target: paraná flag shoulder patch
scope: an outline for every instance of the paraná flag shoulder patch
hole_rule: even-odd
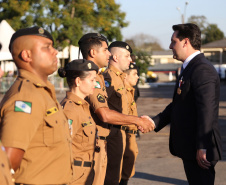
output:
[[[95,88],[101,88],[99,81],[96,81],[96,85]]]
[[[30,115],[32,108],[32,103],[31,102],[21,101],[15,101],[15,106],[14,111],[16,112],[20,112],[29,113]]]
[[[71,126],[73,122],[73,120],[69,119],[68,118],[68,122],[69,126]]]

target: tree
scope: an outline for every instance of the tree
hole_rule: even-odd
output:
[[[192,16],[188,18],[188,23],[192,23],[197,25],[197,27],[198,25],[202,33],[204,30],[205,30],[208,25],[208,24],[207,20],[205,16],[198,16],[192,15]]]
[[[155,50],[163,50],[160,44],[159,43],[158,39],[150,35],[141,33],[142,34],[138,34],[134,36],[129,39],[128,39],[125,41],[129,44],[133,44],[130,46],[136,50],[144,51],[145,52],[149,52]]]
[[[70,44],[77,45],[79,39],[84,33],[91,32],[98,32],[106,36],[109,41],[122,39],[121,28],[125,27],[129,24],[125,20],[125,13],[120,11],[120,5],[116,4],[114,0],[57,0],[59,1],[50,0],[0,0],[0,21],[4,19],[11,25],[13,29],[17,30],[21,28],[37,25],[42,27],[48,30],[53,36],[56,42],[55,46],[59,49],[64,47]]]
[[[216,24],[209,24],[205,16],[196,16],[192,15],[188,20],[188,22],[196,24],[200,29],[202,33],[202,43],[204,44],[218,40],[223,39],[224,37],[224,33],[218,28]]]
[[[133,52],[136,57],[135,60],[137,67],[138,65],[139,70],[139,74],[145,73],[146,75],[150,61],[151,58],[149,54],[143,51],[135,51]]]
[[[204,44],[218,40],[220,40],[224,38],[224,33],[218,28],[216,24],[209,24],[207,28],[205,30],[204,35],[205,33],[205,38],[202,40],[203,44]]]

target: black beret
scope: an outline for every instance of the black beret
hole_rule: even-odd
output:
[[[126,42],[120,41],[117,41],[113,42],[109,45],[108,49],[110,50],[110,48],[116,47],[123,48],[127,50],[131,53],[132,53],[132,49]]]
[[[58,69],[58,73],[60,77],[73,76],[74,74],[74,72],[83,71],[90,71],[95,70],[97,73],[99,69],[98,67],[94,62],[84,59],[77,59],[75,60],[74,60],[68,63],[65,67],[66,68],[62,68],[62,67]]]
[[[137,65],[134,63],[130,63],[129,67],[129,71],[131,69],[138,69]]]
[[[105,41],[107,44],[108,46],[108,41],[107,40],[104,36],[99,33],[88,33],[84,35],[83,35],[79,41],[78,42],[79,46],[80,45],[85,41],[86,41],[91,38],[94,39],[98,39],[102,41]]]
[[[74,60],[70,62],[65,66],[65,70],[68,71],[88,71],[95,70],[97,73],[99,69],[97,65],[93,62],[89,60],[83,59],[77,59],[75,60]]]
[[[19,37],[29,35],[35,35],[43,37],[50,39],[54,43],[53,37],[51,35],[48,31],[43,29],[42,27],[35,26],[33,27],[25,28],[18,30],[12,35],[9,46],[9,50],[11,53],[11,48],[12,44],[15,40],[16,39]]]

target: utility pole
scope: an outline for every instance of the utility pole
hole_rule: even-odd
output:
[[[177,9],[181,15],[181,21],[183,25],[185,22],[185,20],[186,16],[185,18],[186,14],[186,8],[189,3],[190,2],[185,1],[187,2],[185,2],[184,13],[181,13],[180,7],[177,7]]]

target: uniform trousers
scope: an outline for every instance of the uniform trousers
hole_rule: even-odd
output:
[[[126,138],[122,136],[123,131],[125,135],[125,132],[118,128],[112,127],[111,126],[109,135],[107,138],[107,156],[108,158],[106,175],[104,185],[118,185],[120,180],[122,165],[122,160],[124,149],[125,148],[123,145],[123,138]]]
[[[100,147],[100,151],[99,152],[95,152],[94,160],[95,160],[94,172],[95,172],[94,178],[93,185],[103,185],[104,183],[106,173],[107,165],[107,141],[102,139],[98,138],[97,146]]]
[[[124,180],[127,180],[133,176],[134,176],[135,172],[135,163],[138,153],[138,148],[136,140],[136,138],[135,134],[130,133],[126,133],[126,146],[123,158],[123,164],[122,173],[122,177],[120,177]]]
[[[184,160],[183,158],[183,161],[185,172],[189,185],[214,185],[215,175],[215,170],[214,168],[217,162],[218,161],[215,161],[211,162],[211,167],[210,165],[209,169],[202,169],[198,164],[196,160]]]

